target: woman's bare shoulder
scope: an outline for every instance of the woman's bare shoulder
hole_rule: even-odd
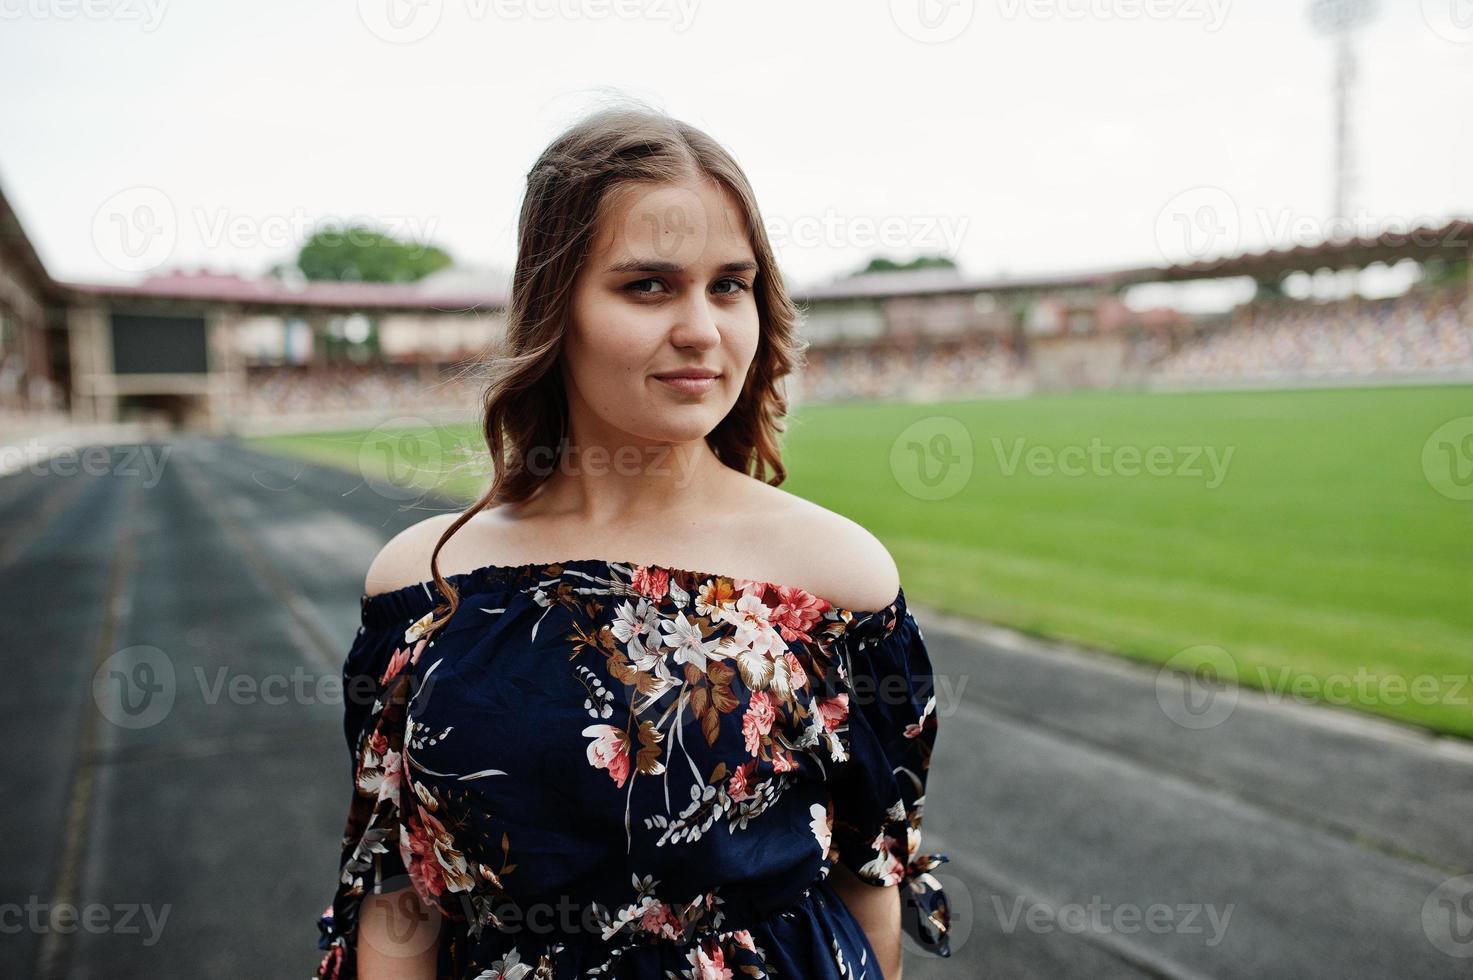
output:
[[[776,581],[805,585],[809,590],[841,608],[859,611],[883,609],[895,599],[900,587],[899,571],[887,547],[871,532],[855,520],[779,488],[770,487],[769,505],[762,512],[768,515],[769,533],[762,536],[778,549],[777,561],[783,568],[792,570]]]
[[[452,512],[433,515],[402,530],[385,543],[370,565],[365,578],[364,592],[369,596],[432,580],[431,557],[439,539],[460,514]],[[482,523],[478,514],[457,532],[441,551],[440,562],[442,575],[456,570],[450,559],[453,546],[465,536],[471,535],[473,526],[479,531]]]

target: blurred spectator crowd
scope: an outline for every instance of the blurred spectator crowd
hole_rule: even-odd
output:
[[[1256,380],[1283,381],[1411,375],[1467,374],[1473,367],[1473,299],[1462,287],[1432,291],[1419,291],[1395,298],[1314,304],[1301,302],[1255,303],[1238,307],[1227,327],[1192,339],[1171,352],[1144,358],[1154,379],[1171,382]]]
[[[1397,298],[1316,303],[1301,301],[1252,302],[1238,308],[1220,325],[1170,336],[1155,331],[1130,334],[1127,369],[1132,379],[1166,385],[1253,382],[1290,384],[1299,381],[1409,377],[1473,376],[1473,299],[1464,287],[1413,291]],[[1012,337],[985,335],[957,339],[808,349],[805,366],[788,384],[792,402],[887,398],[925,399],[984,394],[1022,394],[1034,387],[1034,372]],[[252,365],[248,370],[244,414],[259,416],[475,406],[478,387],[437,364],[339,363],[323,365]]]
[[[855,398],[932,397],[973,394],[1002,394],[1026,391],[1027,381],[1024,365],[1012,345],[997,337],[990,336],[946,343],[840,349],[809,349],[805,368],[794,381],[794,401],[832,401]]]
[[[366,410],[403,410],[474,405],[477,394],[470,385],[454,381],[432,365],[377,363],[340,363],[320,365],[259,365],[248,367],[243,414],[258,417],[305,415]]]

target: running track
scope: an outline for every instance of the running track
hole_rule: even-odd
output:
[[[90,473],[23,472],[0,479],[0,612],[7,627],[3,722],[9,753],[0,898],[5,907],[0,976],[51,979],[307,977],[317,962],[315,917],[331,895],[349,786],[337,704],[311,695],[315,679],[335,676],[356,628],[361,577],[379,545],[399,529],[449,504],[420,501],[415,507],[373,492],[354,475],[259,454],[233,441],[190,438],[148,445],[159,479],[120,447]],[[906,978],[1448,978],[1473,976],[1473,876],[1473,802],[1471,747],[1333,709],[1275,704],[1244,690],[1224,722],[1201,730],[1173,723],[1162,707],[1156,669],[973,626],[929,611],[912,597],[939,674],[941,725],[926,818],[926,846],[951,855],[940,873],[955,906],[952,960],[907,953]],[[153,654],[174,676],[172,708],[150,725],[99,707],[91,681],[102,665],[134,671]],[[93,917],[65,932],[31,916],[33,904],[85,906]],[[269,679],[306,683],[307,696],[259,697]],[[208,696],[222,676],[244,693]]]

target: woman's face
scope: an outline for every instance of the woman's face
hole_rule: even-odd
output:
[[[624,438],[634,442],[679,443],[703,438],[726,416],[739,397],[758,344],[759,320],[755,291],[757,268],[740,205],[732,194],[715,181],[693,179],[688,182],[626,185],[610,192],[609,205],[574,285],[570,329],[564,345],[563,369],[573,421],[585,438]],[[661,379],[692,372],[716,375],[713,381],[683,383]]]

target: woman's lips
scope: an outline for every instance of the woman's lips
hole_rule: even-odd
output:
[[[714,387],[720,375],[708,377],[680,376],[671,376],[665,377],[655,376],[656,380],[676,390],[687,393],[704,393]]]

